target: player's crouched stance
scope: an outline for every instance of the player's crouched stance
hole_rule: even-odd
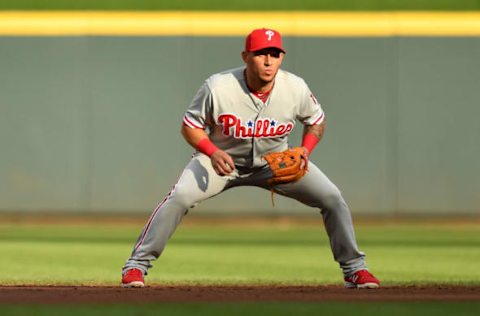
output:
[[[344,285],[348,288],[379,288],[380,282],[367,269],[364,253],[359,250],[356,241],[350,211],[339,190],[308,157],[322,137],[325,127],[325,118],[322,108],[303,79],[289,72],[279,69],[285,54],[280,33],[270,29],[256,29],[246,37],[245,46],[242,56],[245,66],[219,73],[208,78],[196,94],[183,119],[182,134],[187,142],[197,150],[176,184],[154,211],[139,237],[131,255],[123,267],[122,286],[127,287],[144,287],[144,276],[152,266],[151,262],[159,257],[187,210],[195,205],[228,189],[239,186],[252,186],[259,187],[296,200],[308,206],[320,209],[329,239],[332,252],[344,275]],[[297,121],[305,125],[301,146],[289,149],[287,139]]]

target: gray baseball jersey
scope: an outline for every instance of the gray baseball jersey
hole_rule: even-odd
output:
[[[194,98],[183,119],[184,124],[192,128],[205,129],[214,144],[232,156],[236,167],[232,174],[220,177],[213,168],[209,157],[198,151],[185,168],[176,184],[154,211],[139,237],[131,255],[123,268],[123,272],[133,268],[139,269],[145,273],[152,266],[151,262],[160,256],[168,241],[183,217],[191,207],[230,188],[238,186],[254,186],[267,189],[272,189],[277,193],[297,200],[307,205],[321,210],[334,258],[339,264],[345,275],[350,275],[357,270],[366,269],[364,253],[358,250],[349,209],[337,187],[332,183],[314,163],[309,162],[309,168],[305,176],[296,182],[278,185],[272,188],[267,182],[271,177],[271,172],[261,156],[269,152],[285,150],[288,146],[287,139],[297,121],[309,125],[320,124],[324,118],[323,110],[303,80],[288,72],[281,70],[277,73],[273,89],[265,103],[250,93],[245,81],[242,67],[214,75],[207,79]]]
[[[237,166],[246,167],[258,167],[267,164],[261,157],[269,152],[277,152],[287,149],[287,139],[297,121],[307,125],[320,124],[325,117],[322,108],[302,78],[280,69],[276,76],[274,86],[265,104],[259,99],[249,92],[244,75],[244,67],[242,67],[211,76],[205,82],[197,93],[184,117],[184,124],[192,128],[208,128],[211,141],[221,149],[231,155]]]

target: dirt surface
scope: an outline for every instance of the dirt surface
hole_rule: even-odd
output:
[[[79,287],[47,286],[41,287],[19,286],[2,286],[0,290],[0,303],[12,303],[16,304],[35,303],[50,304],[73,303],[125,303],[168,302],[230,302],[304,301],[309,302],[336,301],[356,302],[375,301],[480,301],[480,287],[463,287],[437,286],[421,287],[417,286],[403,287],[388,287],[372,290],[345,289],[339,286],[155,286],[138,289],[124,289],[120,287]]]

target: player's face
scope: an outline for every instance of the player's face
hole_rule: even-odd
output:
[[[273,81],[279,69],[284,57],[284,53],[279,50],[275,48],[267,48],[258,51],[252,52],[243,52],[242,56],[247,68],[247,76],[256,81],[260,84],[265,85]]]

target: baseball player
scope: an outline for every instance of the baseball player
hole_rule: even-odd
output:
[[[184,116],[181,131],[185,139],[196,151],[173,188],[156,208],[140,234],[132,253],[123,268],[122,286],[127,287],[144,287],[144,278],[153,261],[159,257],[187,210],[200,202],[231,188],[239,186],[256,186],[297,200],[321,211],[333,254],[344,274],[344,285],[348,288],[378,288],[380,283],[366,268],[365,254],[359,250],[356,241],[350,212],[339,190],[314,163],[308,161],[308,157],[322,137],[325,127],[325,116],[321,106],[302,78],[280,69],[285,54],[280,33],[271,29],[255,29],[247,36],[242,57],[244,66],[213,75],[206,80],[197,92]],[[302,144],[290,150],[287,141],[290,133],[298,121],[304,125]],[[292,167],[299,174],[290,175]],[[278,156],[268,156],[275,152]]]

